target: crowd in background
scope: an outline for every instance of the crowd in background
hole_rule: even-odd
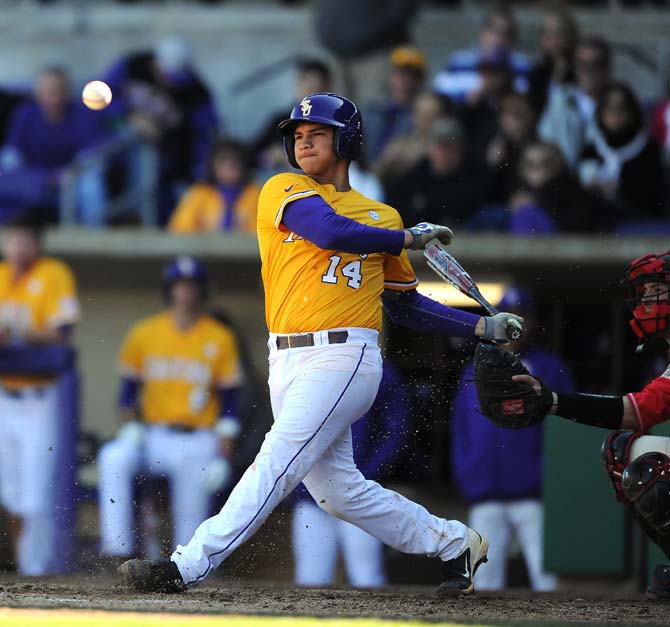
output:
[[[668,162],[670,130],[668,101],[640,102],[633,85],[615,79],[612,48],[606,40],[582,32],[567,8],[545,10],[536,49],[525,55],[517,49],[518,27],[510,8],[494,7],[483,18],[477,40],[468,48],[450,53],[435,76],[428,74],[429,61],[421,50],[405,44],[390,50],[384,97],[358,103],[364,115],[365,157],[354,166],[353,187],[398,208],[407,223],[425,220],[449,224],[461,230],[494,230],[526,235],[570,231],[595,233],[615,230],[619,233],[668,230]],[[0,135],[3,146],[0,156],[0,220],[5,220],[28,206],[41,206],[50,221],[59,221],[59,185],[63,169],[82,160],[111,138],[123,133],[155,146],[158,157],[156,181],[157,223],[173,232],[232,231],[253,232],[258,189],[272,174],[289,169],[275,125],[289,113],[283,108],[271,115],[257,137],[244,145],[228,136],[217,105],[194,63],[188,42],[171,35],[150,49],[128,53],[99,75],[115,93],[111,106],[103,112],[88,111],[75,97],[66,69],[47,66],[37,75],[32,95],[0,92]],[[77,180],[78,221],[96,228],[111,222],[104,209],[108,196],[132,183],[138,156],[133,152],[109,161],[104,168],[88,168]],[[302,58],[296,63],[295,99],[335,88],[331,67],[321,58]],[[121,219],[132,222],[132,206]]]

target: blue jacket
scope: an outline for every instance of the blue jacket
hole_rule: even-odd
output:
[[[410,421],[410,403],[406,381],[401,373],[389,362],[384,361],[383,373],[377,396],[370,410],[352,425],[352,433],[354,461],[366,479],[378,480],[384,477],[390,470],[409,440]],[[301,484],[292,494],[299,499],[312,499],[304,486]]]
[[[475,385],[473,381],[473,363],[469,362],[464,369],[458,390],[454,399],[451,424],[452,444],[451,460],[453,477],[462,496],[471,503],[489,500],[510,500],[541,497],[542,478],[543,424],[521,430],[509,430],[496,426],[479,412]],[[562,360],[542,348],[532,348],[522,355],[523,362],[532,374],[537,374],[553,391],[574,391],[573,380]]]

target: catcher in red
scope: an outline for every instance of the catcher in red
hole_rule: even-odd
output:
[[[613,430],[603,443],[602,458],[618,500],[628,507],[648,536],[670,557],[670,438],[644,434],[654,426],[670,419],[670,366],[641,391],[615,396],[552,392],[539,378],[531,375],[514,354],[489,344],[479,344],[475,356],[475,379],[480,407],[483,414],[500,426],[515,429],[528,427],[543,420],[546,415],[554,415],[582,424]],[[670,250],[659,254],[649,253],[629,263],[623,282],[630,292],[627,302],[632,314],[630,324],[639,341],[635,353],[643,351],[659,337],[670,345]],[[656,566],[653,583],[647,588],[647,598],[670,601],[670,564]]]

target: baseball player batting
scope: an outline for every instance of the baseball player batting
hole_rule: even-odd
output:
[[[257,226],[269,332],[269,383],[274,421],[254,462],[246,471],[220,512],[200,525],[189,543],[176,549],[169,561],[129,560],[118,569],[127,584],[140,591],[180,591],[201,582],[258,529],[275,507],[302,481],[316,502],[327,512],[348,521],[399,551],[439,558],[444,578],[438,590],[440,595],[459,596],[473,593],[475,572],[487,555],[488,541],[460,522],[434,516],[421,506],[363,476],[353,463],[351,425],[373,405],[383,370],[378,340],[382,322],[382,304],[393,321],[414,329],[506,341],[505,330],[511,319],[523,320],[506,312],[485,318],[439,304],[415,291],[418,283],[405,249],[421,249],[433,238],[449,244],[453,235],[448,227],[425,223],[404,230],[397,210],[359,194],[349,186],[349,163],[361,156],[363,120],[355,103],[333,93],[316,93],[301,100],[279,127],[290,163],[304,172],[274,175],[264,186],[259,199]]]
[[[582,424],[614,430],[604,441],[601,452],[603,461],[618,500],[626,505],[647,535],[670,557],[670,437],[642,435],[655,426],[670,419],[670,367],[641,391],[620,396],[610,396],[573,393],[555,393],[539,379],[529,374],[521,364],[510,360],[509,353],[504,356],[494,347],[487,347],[475,360],[475,375],[481,411],[500,426],[516,428],[539,423],[546,415],[556,415]],[[632,313],[630,324],[639,341],[636,353],[644,351],[656,337],[670,344],[670,250],[659,254],[650,253],[632,261],[626,271],[624,281],[631,293],[627,301]],[[646,595],[651,599],[670,600],[670,565],[658,565]],[[478,378],[478,367],[482,372]]]

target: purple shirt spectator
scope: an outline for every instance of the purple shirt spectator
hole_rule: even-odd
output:
[[[30,206],[41,206],[46,213],[44,217],[53,219],[57,216],[59,175],[61,169],[71,164],[76,156],[102,142],[105,136],[102,123],[105,118],[72,99],[68,75],[61,68],[51,67],[41,71],[34,86],[34,99],[20,105],[13,111],[7,127],[5,143],[0,158],[0,187],[0,223]],[[77,207],[82,221],[89,226],[99,226],[104,222],[105,190],[103,177],[97,166],[93,165],[82,172],[77,182]]]
[[[130,123],[141,135],[158,142],[165,167],[169,166],[170,174],[185,180],[195,180],[204,174],[209,149],[219,130],[219,122],[213,99],[208,88],[190,65],[187,58],[169,63],[162,70],[159,53],[147,51],[133,54],[121,59],[108,70],[104,79],[116,94],[109,111],[128,118]]]
[[[38,103],[33,101],[20,105],[11,117],[7,132],[6,147],[18,153],[20,164],[26,167],[51,170],[67,166],[80,151],[95,146],[105,138],[96,113],[90,111],[80,104],[69,103],[62,119],[57,121],[48,120]]]
[[[212,144],[219,132],[219,122],[213,99],[208,88],[192,66],[190,48],[186,42],[176,37],[168,37],[160,42],[154,50],[139,52],[123,57],[109,69],[104,78],[116,95],[109,110],[111,114],[123,118],[138,136],[156,145],[159,158],[159,178],[156,192],[158,201],[158,221],[161,225],[167,222],[175,207],[183,186],[205,176],[207,160]],[[129,168],[132,177],[137,169],[132,156]]]

